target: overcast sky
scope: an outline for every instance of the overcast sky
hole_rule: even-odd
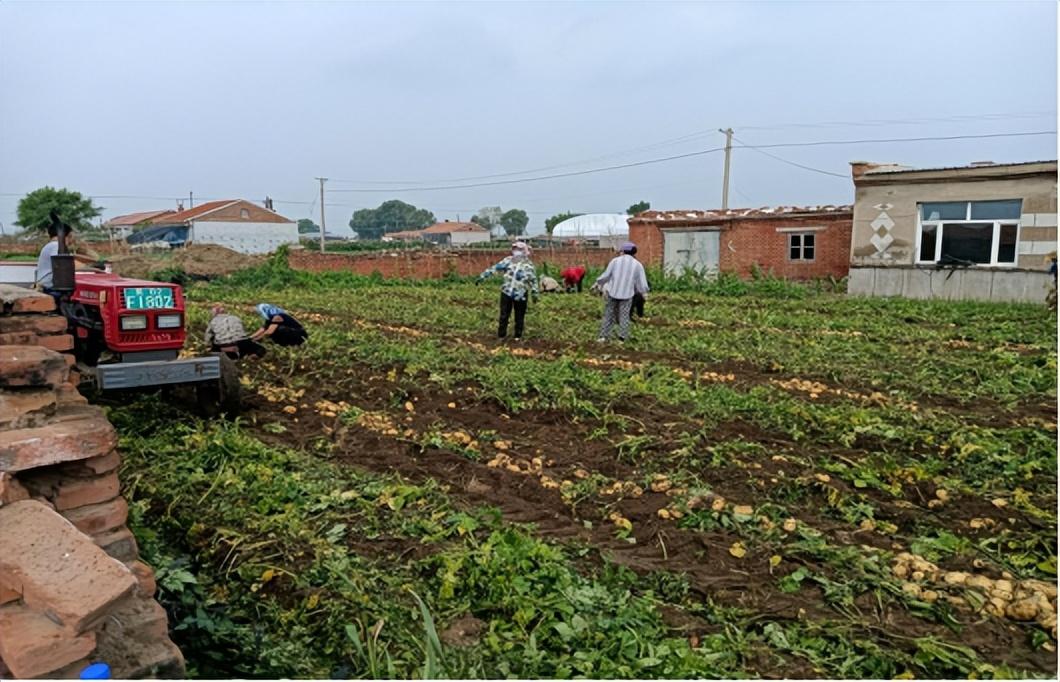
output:
[[[719,207],[724,156],[714,153],[625,169],[522,183],[430,191],[406,188],[516,179],[599,168],[721,147],[725,139],[716,129],[732,126],[739,145],[1053,131],[1057,122],[1057,4],[1008,0],[1001,2],[574,3],[95,3],[1,2],[0,7],[0,222],[11,231],[19,196],[42,185],[68,187],[96,197],[106,216],[175,205],[175,197],[260,199],[271,195],[283,215],[319,219],[317,176],[327,176],[327,228],[346,230],[351,211],[395,197],[432,210],[439,219],[467,219],[483,205],[526,209],[535,233],[557,212],[621,212],[641,198],[662,209]],[[1056,158],[1056,136],[1031,137],[769,148],[771,154],[842,177],[797,168],[749,149],[734,149],[730,206],[851,203],[848,161],[860,159],[930,166]],[[459,180],[545,168],[525,175]]]

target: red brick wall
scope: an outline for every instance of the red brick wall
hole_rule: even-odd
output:
[[[637,245],[638,252],[637,256],[640,261],[646,265],[653,265],[657,267],[662,267],[663,263],[664,247],[662,231],[653,223],[637,223],[631,221],[629,237],[632,242]]]
[[[853,219],[847,217],[841,220],[831,219],[823,220],[819,218],[799,219],[755,220],[736,225],[733,229],[723,230],[720,240],[720,266],[723,271],[749,276],[756,265],[762,270],[776,276],[791,279],[808,279],[831,276],[838,278],[846,276],[849,270],[849,253]],[[797,227],[825,227],[815,233],[815,256],[813,261],[793,261],[789,259],[788,233],[777,232],[777,228],[792,228]]]
[[[347,271],[362,275],[370,275],[375,271],[388,278],[438,279],[452,272],[462,276],[477,275],[506,256],[509,251],[470,251],[443,253],[421,252],[391,252],[362,254],[322,253],[306,250],[290,252],[288,262],[292,268],[314,272],[329,271]],[[554,269],[561,269],[571,265],[580,265],[588,267],[603,267],[616,255],[610,249],[557,249],[553,251],[542,249],[534,252],[532,259],[537,266],[547,263]]]
[[[834,217],[778,218],[716,222],[702,225],[702,229],[721,229],[719,266],[722,271],[749,277],[756,265],[763,271],[788,279],[807,279],[831,276],[839,278],[847,275],[849,270],[849,253],[852,229],[852,218],[848,214]],[[662,267],[664,248],[663,232],[655,222],[630,222],[630,239],[638,245],[638,255],[644,263]],[[789,260],[788,233],[777,232],[777,228],[792,228],[797,227],[824,227],[814,233],[816,237],[815,259],[811,262]],[[687,229],[696,229],[693,224]]]

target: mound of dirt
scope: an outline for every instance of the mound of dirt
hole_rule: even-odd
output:
[[[197,279],[207,279],[224,276],[262,263],[263,257],[243,254],[221,246],[209,244],[194,244],[187,247],[173,250],[159,254],[139,254],[117,255],[110,258],[114,272],[126,277],[148,278],[154,273],[164,270],[180,270]]]
[[[259,264],[265,259],[261,256],[254,256],[240,253],[218,245],[203,244],[199,245],[194,244],[173,252],[173,263],[191,276],[212,277],[227,275]]]

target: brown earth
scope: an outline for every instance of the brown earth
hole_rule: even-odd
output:
[[[552,410],[508,414],[501,405],[476,398],[473,387],[433,392],[403,386],[368,367],[354,365],[325,388],[317,385],[307,390],[295,415],[285,413],[283,404],[252,397],[250,416],[257,438],[278,445],[316,451],[324,438],[331,458],[348,465],[383,473],[399,473],[413,480],[434,479],[444,484],[451,495],[471,506],[497,507],[508,522],[532,524],[540,535],[553,540],[585,546],[641,574],[664,571],[686,575],[694,593],[726,605],[748,609],[762,618],[828,620],[838,617],[817,587],[807,587],[789,595],[778,590],[777,579],[803,562],[789,559],[770,570],[767,548],[749,547],[747,556],[737,560],[728,550],[740,537],[723,531],[704,532],[683,528],[659,518],[658,511],[671,501],[666,495],[646,490],[641,497],[588,498],[569,505],[557,491],[543,488],[536,477],[485,464],[487,445],[480,460],[448,448],[420,444],[413,435],[387,435],[324,416],[308,407],[320,400],[345,400],[363,409],[390,414],[397,428],[416,432],[461,429],[470,433],[493,432],[492,438],[511,442],[504,452],[527,460],[538,456],[547,462],[541,473],[567,481],[578,468],[620,480],[642,480],[645,469],[620,457],[613,439],[620,435],[619,428]],[[959,640],[993,662],[1003,661],[1029,670],[1055,672],[1056,660],[1045,651],[1032,652],[1025,646],[1026,630],[1001,621],[985,619],[964,624]],[[946,628],[917,618],[903,608],[859,600],[865,629],[884,634],[900,645],[911,637],[930,635],[953,640]],[[677,436],[696,427],[694,422],[674,415],[663,407],[647,405],[626,416],[641,426],[625,432],[653,436],[653,446],[638,455],[642,460],[665,456],[675,445]],[[749,473],[741,467],[722,467],[701,473],[714,490],[735,501],[753,504],[762,479],[788,467],[777,465]],[[805,504],[798,518],[829,534],[831,543],[886,545],[886,541],[818,515],[819,504]],[[727,424],[707,436],[703,444],[729,439],[784,441],[744,423]],[[353,548],[374,555],[422,556],[420,547],[382,542]],[[629,539],[618,537],[607,515],[616,511],[633,523]],[[260,427],[269,422],[280,422],[288,429],[279,437]],[[270,375],[268,360],[254,369],[263,379]],[[398,407],[407,401],[413,405],[411,412]],[[828,567],[810,566],[826,575]],[[929,511],[902,509],[913,515]]]
[[[194,278],[211,278],[228,275],[234,272],[260,264],[264,258],[240,253],[221,246],[208,244],[194,244],[184,248],[171,250],[162,254],[122,254],[109,257],[114,272],[125,277],[140,278],[149,278],[153,272],[173,268],[182,270]]]

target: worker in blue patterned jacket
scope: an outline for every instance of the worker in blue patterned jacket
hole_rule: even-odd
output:
[[[503,280],[500,299],[500,311],[498,329],[498,337],[504,339],[507,335],[509,319],[513,310],[515,314],[514,338],[520,341],[523,335],[525,315],[530,297],[537,303],[539,292],[539,282],[535,268],[530,259],[531,248],[522,241],[513,243],[511,254],[484,271],[475,283],[480,283],[494,274],[503,274]]]

